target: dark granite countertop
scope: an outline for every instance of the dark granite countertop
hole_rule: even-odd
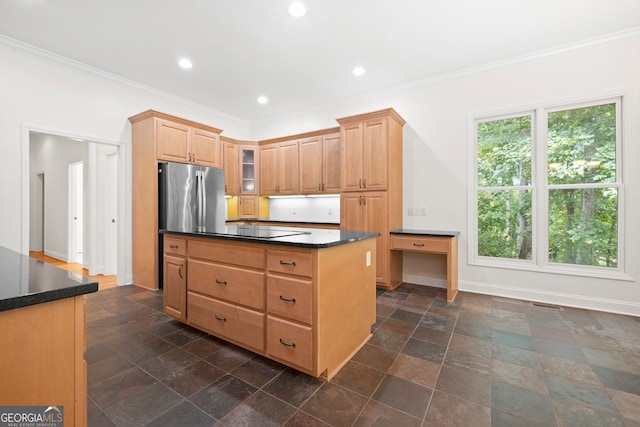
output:
[[[378,237],[380,233],[370,232],[347,231],[331,229],[313,228],[270,226],[242,225],[230,225],[214,232],[181,232],[161,230],[161,233],[186,235],[186,236],[203,237],[228,240],[270,244],[284,246],[315,248],[326,248]]]
[[[0,311],[4,311],[24,307],[81,295],[98,291],[98,282],[94,281],[0,246]]]
[[[459,235],[458,231],[429,230],[412,229],[401,229],[397,230],[390,231],[390,234],[401,235],[414,235],[431,236],[454,237]]]

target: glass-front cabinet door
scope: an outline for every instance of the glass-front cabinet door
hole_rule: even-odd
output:
[[[257,194],[258,188],[257,177],[256,173],[258,166],[257,151],[257,147],[240,147],[240,154],[241,186],[241,194]]]

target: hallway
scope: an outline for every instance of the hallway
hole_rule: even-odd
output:
[[[66,270],[91,279],[98,281],[99,286],[99,290],[102,290],[117,287],[117,275],[102,275],[92,276],[88,274],[88,270],[83,268],[79,263],[67,263],[58,259],[45,255],[43,251],[30,251],[29,256],[62,269]]]

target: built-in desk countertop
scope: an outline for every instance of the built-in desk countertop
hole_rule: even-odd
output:
[[[458,238],[459,232],[455,231],[424,230],[412,229],[401,229],[391,231],[391,250],[442,254],[446,256],[447,272],[447,302],[453,302],[458,292]]]

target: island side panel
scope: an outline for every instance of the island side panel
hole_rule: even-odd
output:
[[[80,357],[84,361],[76,345],[79,332],[76,328],[85,328],[77,323],[78,317],[85,315],[76,311],[85,308],[76,304],[79,296],[0,312],[0,324],[4,330],[0,337],[0,365],[3,371],[0,381],[0,403],[5,406],[64,406],[64,426],[86,425],[86,400],[87,386],[85,365],[75,358]]]
[[[376,239],[367,239],[330,248],[318,250],[318,270],[316,294],[317,314],[317,369],[320,374],[326,370],[326,379],[330,380],[339,370],[371,337],[371,327],[376,321]],[[366,266],[367,252],[370,252],[370,265]]]

